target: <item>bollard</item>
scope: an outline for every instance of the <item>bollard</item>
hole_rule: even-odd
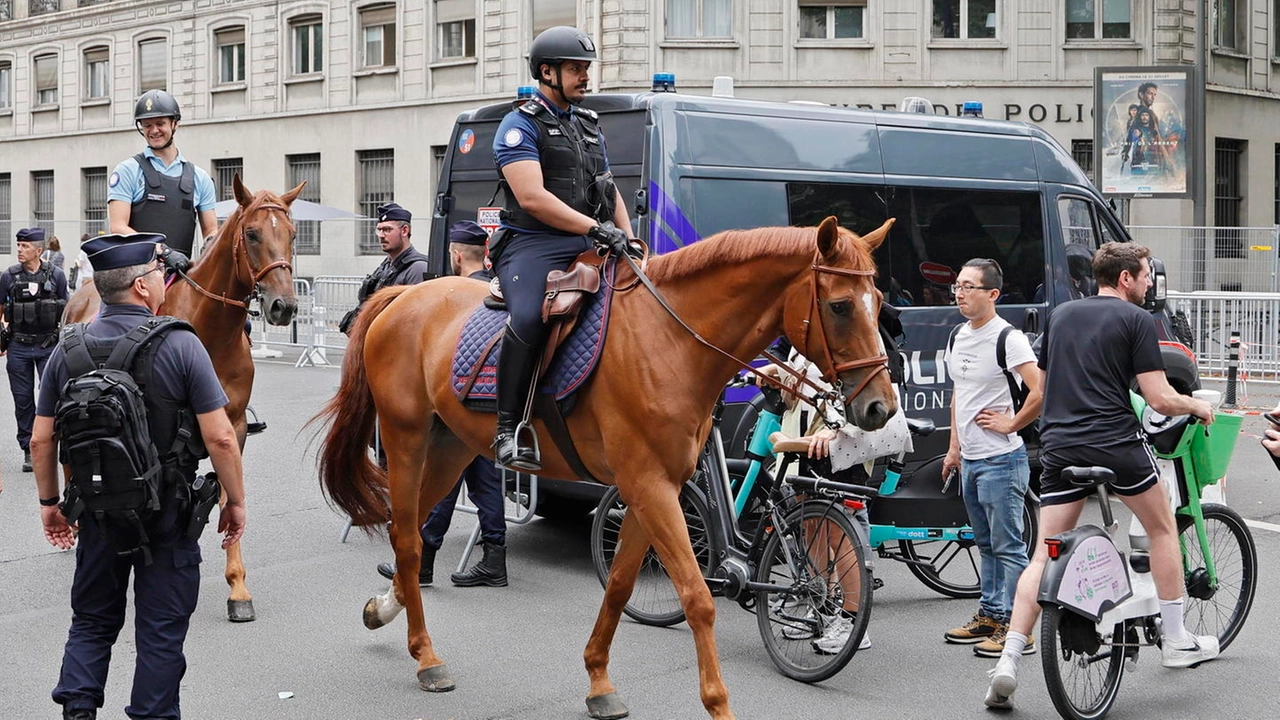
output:
[[[1233,330],[1230,336],[1228,352],[1228,372],[1225,398],[1222,407],[1232,409],[1236,408],[1237,389],[1239,366],[1240,336],[1239,331]]]

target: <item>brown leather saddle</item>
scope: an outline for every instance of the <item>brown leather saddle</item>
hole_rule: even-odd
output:
[[[580,312],[587,296],[599,292],[602,280],[602,268],[604,260],[594,249],[583,253],[565,271],[553,270],[548,274],[541,312],[542,321],[550,326],[550,335],[542,356],[539,371],[540,377],[551,365],[551,361],[560,344],[570,335],[578,323]],[[499,282],[495,279],[489,284],[490,296],[485,299],[485,306],[496,309],[505,309],[505,302],[501,294]],[[500,333],[493,342],[500,338]]]

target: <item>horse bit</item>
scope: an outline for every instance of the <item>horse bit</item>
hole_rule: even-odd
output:
[[[246,242],[242,220],[232,247],[233,265],[237,282],[242,279],[240,258],[243,252],[244,264],[251,278],[250,283],[252,290],[242,301],[228,297],[225,293],[218,295],[202,287],[184,271],[177,271],[178,275],[200,293],[225,305],[243,308],[250,317],[259,317],[261,312],[250,308],[249,304],[260,297],[259,282],[268,274],[280,267],[292,273],[292,266],[287,260],[279,259],[255,272],[249,260],[247,250],[242,250]],[[277,203],[264,202],[246,209],[243,216],[248,217],[250,213],[260,210],[278,210],[287,214],[288,208]],[[272,226],[276,225],[275,217],[271,216]]]

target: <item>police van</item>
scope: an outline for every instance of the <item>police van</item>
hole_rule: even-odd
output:
[[[951,385],[943,359],[950,330],[963,320],[949,291],[959,269],[970,258],[994,258],[1004,270],[1004,288],[996,310],[1016,328],[1038,333],[1055,306],[1097,291],[1088,266],[1094,250],[1104,242],[1130,239],[1108,204],[1062,146],[1039,127],[1025,123],[658,92],[592,95],[583,104],[599,114],[615,179],[628,203],[636,234],[658,252],[670,251],[722,230],[782,225],[813,226],[830,214],[858,234],[872,231],[890,217],[898,219],[875,256],[884,300],[902,309],[906,382],[900,399],[907,416],[931,418],[940,429],[948,427]],[[491,150],[498,123],[519,100],[475,109],[458,117],[442,168],[431,231],[430,254],[435,272],[448,273],[446,233],[449,224],[465,218],[495,224],[494,200],[498,177]],[[1175,338],[1164,309],[1165,278],[1158,260],[1147,307],[1156,315],[1170,383],[1186,394],[1199,387],[1193,354]],[[541,481],[547,514],[589,510],[600,491],[587,484]],[[741,453],[752,416],[739,407],[740,422],[726,422],[730,453]],[[916,445],[915,462],[945,453],[949,433],[940,431]]]

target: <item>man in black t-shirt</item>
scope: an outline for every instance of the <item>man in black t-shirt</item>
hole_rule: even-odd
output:
[[[1141,308],[1151,282],[1147,248],[1136,244],[1111,242],[1098,249],[1092,261],[1093,274],[1099,286],[1098,295],[1060,305],[1047,324],[1039,364],[1045,375],[1042,426],[1040,537],[1051,537],[1076,527],[1088,491],[1077,489],[1061,478],[1062,469],[1072,466],[1103,466],[1115,471],[1114,493],[1135,513],[1149,536],[1151,565],[1163,623],[1162,664],[1166,667],[1185,667],[1216,658],[1219,648],[1216,636],[1190,636],[1183,623],[1183,577],[1175,522],[1152,454],[1129,400],[1129,389],[1134,380],[1150,407],[1168,416],[1191,414],[1211,424],[1214,412],[1207,402],[1178,394],[1167,382],[1153,315]],[[1017,685],[1017,670],[1022,650],[1040,612],[1037,597],[1047,558],[1047,546],[1041,543],[1019,581],[1008,635],[984,701],[988,707],[1009,708]]]

